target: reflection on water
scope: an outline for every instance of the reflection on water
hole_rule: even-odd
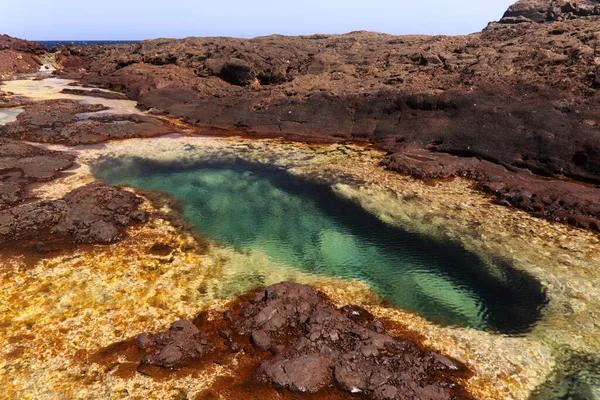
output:
[[[498,262],[492,268],[457,244],[437,241],[387,225],[352,202],[338,197],[329,187],[301,180],[280,169],[247,163],[203,163],[184,168],[140,159],[133,163],[122,163],[112,160],[96,167],[96,177],[113,184],[127,184],[146,189],[156,189],[170,192],[186,204],[184,216],[202,232],[218,241],[247,250],[261,250],[275,261],[318,274],[334,275],[364,281],[394,305],[415,311],[432,320],[449,324],[465,325],[481,329],[512,333],[525,331],[539,318],[541,305],[546,301],[541,285],[531,277]]]
[[[0,109],[0,125],[2,125],[16,120],[17,116],[25,110],[21,108],[8,108],[6,109]]]

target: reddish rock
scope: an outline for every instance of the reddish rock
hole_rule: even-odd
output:
[[[62,171],[72,166],[75,158],[73,155],[44,149],[13,140],[0,137],[0,210],[15,205],[24,200],[28,185],[38,182],[51,180],[60,176]]]
[[[118,115],[114,114],[91,116],[83,121],[78,114],[106,110],[105,106],[98,104],[86,104],[63,99],[36,102],[32,104],[24,105],[25,111],[18,115],[17,120],[0,126],[0,137],[5,137],[36,142],[72,145],[98,143],[113,139],[120,139],[158,136],[175,132],[176,128],[158,119],[144,115]],[[109,99],[116,96],[108,94]]]
[[[572,202],[579,192],[576,185],[569,186],[564,178],[600,185],[600,126],[589,121],[600,121],[600,74],[598,59],[600,17],[596,1],[522,0],[511,6],[499,23],[492,23],[482,32],[464,36],[396,36],[358,31],[346,35],[274,36],[249,39],[215,38],[158,39],[127,45],[106,47],[96,46],[78,48],[76,54],[90,63],[88,73],[79,76],[86,82],[119,90],[146,106],[194,124],[256,135],[314,141],[349,140],[368,141],[393,154],[386,162],[387,167],[419,177],[460,176],[466,169],[470,178],[480,180],[479,188],[488,185],[486,161],[518,174],[519,186],[508,186],[508,192],[530,192],[539,198],[551,195],[569,206],[568,218],[558,209],[539,202],[535,206],[503,196],[501,200],[539,216],[587,228],[596,224],[600,216],[595,210],[600,197],[590,190],[584,202]],[[559,179],[561,190],[551,193],[538,177]],[[430,161],[416,165],[409,152],[416,148]],[[461,158],[450,163],[447,155]]]
[[[39,57],[47,52],[45,47],[34,42],[11,37],[7,35],[0,35],[0,81],[10,79],[14,74],[25,73],[29,73],[37,71],[42,63]]]
[[[261,382],[294,392],[319,395],[323,390],[333,391],[343,398],[351,393],[374,399],[469,399],[469,395],[458,384],[458,377],[466,378],[469,374],[463,364],[441,354],[421,348],[412,341],[387,335],[380,323],[365,310],[355,306],[347,306],[338,311],[321,293],[308,286],[285,281],[260,291],[249,301],[232,304],[239,312],[226,311],[221,318],[207,318],[201,315],[192,324],[178,321],[185,328],[174,333],[172,328],[158,335],[142,334],[136,338],[136,347],[147,352],[141,362],[175,369],[204,368],[217,359],[219,364],[225,363],[231,352],[240,350],[240,343],[249,343],[262,352],[254,352],[246,346],[243,354],[236,356],[236,365],[243,365],[249,373],[242,372],[235,385],[229,384],[227,390],[228,396],[234,396],[236,388],[251,386]],[[353,318],[357,312],[363,316],[358,323]]]
[[[142,334],[136,338],[136,344],[143,350],[154,349],[151,353],[147,355],[143,358],[142,363],[148,365],[154,365],[162,367],[171,367],[179,365],[186,361],[199,358],[206,350],[206,344],[202,339],[202,335],[198,329],[191,323],[185,320],[178,320],[173,323],[168,331],[155,335]]]
[[[147,216],[137,209],[142,200],[135,195],[122,189],[99,183],[92,183],[76,189],[59,200],[46,201],[9,208],[0,212],[0,244],[27,238],[42,237],[46,234],[52,234],[57,241],[61,236],[64,240],[88,243],[111,243],[121,238],[123,228],[135,223],[145,222]]]

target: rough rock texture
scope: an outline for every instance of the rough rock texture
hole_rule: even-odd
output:
[[[60,200],[45,201],[13,207],[0,211],[0,243],[5,243],[27,238],[27,239],[44,238],[48,234],[52,235],[55,240],[62,238],[67,241],[90,243],[108,243],[113,242],[121,237],[123,228],[137,222],[145,222],[147,218],[146,214],[138,209],[141,198],[125,190],[100,183],[92,183],[85,186],[75,189]]]
[[[173,127],[155,118],[142,115],[107,115],[91,116],[83,120],[78,114],[89,113],[106,109],[103,105],[95,104],[86,104],[64,99],[56,100],[41,101],[24,106],[25,111],[18,116],[16,121],[0,126],[0,137],[5,137],[36,142],[72,145],[98,143],[113,139],[151,137],[174,132]]]
[[[472,157],[462,158],[442,153],[434,153],[414,147],[407,147],[404,151],[395,153],[387,157],[382,164],[388,168],[420,178],[433,178],[442,179],[458,175],[459,176],[472,178],[478,181],[477,187],[483,191],[494,196],[497,204],[509,206],[514,205],[538,217],[563,221],[600,232],[600,222],[598,218],[600,212],[599,189],[594,185],[561,180],[555,180],[536,175],[527,169],[510,166],[505,167],[489,161]]]
[[[190,322],[185,320],[178,320],[173,323],[168,331],[155,335],[142,334],[136,338],[136,343],[140,349],[148,349],[155,348],[154,352],[145,356],[142,360],[142,364],[150,364],[162,367],[173,367],[180,364],[185,360],[192,359],[196,359],[206,352],[207,342],[202,339],[202,335],[198,328]]]
[[[14,93],[9,92],[5,92],[0,90],[0,108],[6,108],[19,107],[25,105],[31,104],[33,101],[27,97],[15,95]]]
[[[245,132],[252,135],[282,136],[304,140],[354,140],[371,142],[391,153],[385,165],[403,172],[412,169],[403,153],[415,147],[424,150],[428,158],[443,161],[447,176],[459,175],[465,161],[474,167],[469,175],[480,180],[482,188],[491,180],[480,159],[501,166],[506,170],[500,173],[509,193],[529,192],[539,198],[548,197],[571,206],[568,217],[555,207],[539,201],[537,214],[590,229],[600,223],[596,205],[584,206],[589,201],[597,205],[600,191],[588,187],[585,201],[573,203],[564,193],[579,193],[580,187],[564,178],[595,184],[600,184],[600,18],[597,1],[527,0],[514,4],[499,23],[491,23],[483,32],[464,36],[396,36],[364,32],[294,37],[273,36],[250,39],[212,38],[161,39],[120,46],[71,47],[68,53],[90,64],[87,74],[74,74],[86,82],[122,91],[141,104],[200,125]],[[516,198],[492,190],[501,200],[529,211],[534,209]],[[534,175],[561,180],[560,191],[550,185],[541,185]],[[518,185],[510,186],[514,173],[519,173]]]
[[[470,397],[458,384],[457,377],[466,378],[468,374],[462,364],[438,353],[422,349],[410,340],[396,338],[386,334],[382,323],[360,307],[348,306],[338,310],[318,292],[309,286],[284,281],[260,291],[236,312],[227,311],[220,318],[209,323],[180,321],[175,322],[168,331],[154,335],[142,334],[134,340],[138,348],[147,352],[140,364],[182,369],[193,360],[215,357],[213,353],[237,353],[242,347],[246,356],[238,359],[241,364],[248,364],[247,359],[254,357],[257,361],[248,363],[254,371],[247,382],[236,382],[236,386],[251,385],[258,380],[293,392],[314,393],[330,388],[349,393],[360,394],[365,398],[382,399],[465,399]],[[244,343],[251,343],[257,351],[244,347]],[[234,385],[230,384],[228,395],[233,396],[232,389]],[[219,356],[219,363],[225,363],[224,356]]]
[[[551,22],[580,17],[596,16],[600,15],[600,1],[596,0],[580,0],[576,1],[554,0],[520,0],[509,8],[499,22],[502,23]]]
[[[34,42],[11,37],[3,33],[0,37],[0,50],[12,50],[25,53],[29,53],[37,55],[41,55],[46,54],[47,50],[44,46]]]
[[[10,79],[15,73],[28,73],[37,71],[42,63],[39,56],[43,55],[46,51],[45,47],[34,42],[14,38],[7,35],[0,35],[0,80]]]
[[[73,155],[59,152],[51,151],[13,140],[0,137],[0,210],[17,204],[25,199],[27,187],[32,184],[39,182],[52,180],[59,176],[62,171],[72,166],[75,158]]]

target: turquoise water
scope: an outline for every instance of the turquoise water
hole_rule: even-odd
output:
[[[545,297],[540,284],[527,274],[517,271],[500,261],[496,264],[494,273],[477,257],[455,243],[438,241],[387,225],[352,202],[336,196],[330,187],[300,179],[281,169],[243,162],[229,163],[201,163],[185,167],[139,159],[133,162],[124,163],[114,160],[102,162],[94,168],[97,178],[112,184],[125,184],[145,189],[156,189],[171,193],[185,204],[184,218],[193,223],[199,231],[219,242],[242,249],[263,251],[274,261],[317,274],[333,275],[360,280],[368,284],[393,305],[414,311],[433,321],[507,333],[524,332],[538,320]]]

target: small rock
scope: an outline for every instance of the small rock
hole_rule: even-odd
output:
[[[271,345],[271,340],[268,334],[263,330],[256,330],[252,332],[251,338],[252,342],[256,348],[263,351],[267,351],[270,349]]]

